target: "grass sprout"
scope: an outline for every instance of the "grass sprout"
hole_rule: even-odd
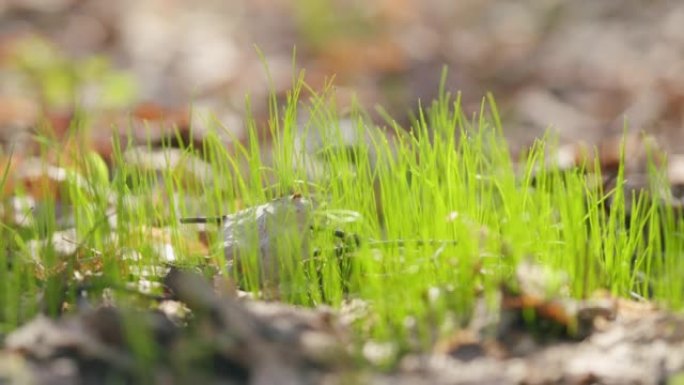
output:
[[[130,302],[149,307],[149,297],[131,295],[131,288],[148,293],[161,292],[158,283],[170,266],[182,266],[231,277],[240,287],[259,296],[307,306],[326,304],[337,308],[354,298],[367,302],[371,314],[357,324],[360,338],[398,341],[401,348],[429,348],[440,335],[467,324],[477,301],[496,297],[501,283],[513,280],[518,263],[526,259],[569,277],[566,295],[584,299],[600,288],[622,296],[636,295],[678,308],[683,304],[682,222],[673,211],[644,194],[633,196],[622,188],[626,175],[621,167],[612,191],[588,182],[584,167],[560,171],[547,160],[554,151],[553,138],[539,139],[521,159],[513,159],[503,135],[504,128],[492,96],[484,99],[479,114],[468,117],[461,108],[459,95],[450,95],[442,85],[438,99],[420,109],[411,127],[399,127],[388,115],[386,127],[374,126],[359,108],[344,116],[336,106],[333,85],[315,94],[299,76],[283,104],[271,99],[268,143],[258,132],[261,128],[250,116],[244,120],[249,134],[245,141],[234,140],[232,152],[226,148],[220,131],[230,131],[215,122],[199,147],[153,148],[151,143],[139,149],[143,157],[155,153],[154,162],[131,161],[132,140],[115,140],[111,174],[96,153],[73,154],[62,162],[68,176],[59,184],[60,200],[46,184],[46,198],[31,213],[30,225],[3,220],[0,230],[0,332],[8,332],[42,311],[54,315],[74,307],[84,294],[94,301]],[[297,193],[316,202],[312,226],[276,240],[271,251],[277,255],[279,279],[266,283],[257,266],[261,263],[257,239],[242,252],[240,268],[231,268],[225,258],[223,226],[205,226],[202,241],[196,226],[179,223],[181,218],[202,215],[218,217]],[[73,227],[67,253],[55,242],[44,241]],[[42,145],[46,153],[60,144],[45,138]],[[7,181],[8,165],[0,179],[0,185]],[[70,218],[64,225],[57,218]],[[79,135],[75,126],[70,135]]]

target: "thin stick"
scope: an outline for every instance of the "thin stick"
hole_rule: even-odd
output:
[[[226,215],[222,216],[216,217],[194,217],[180,218],[180,224],[204,224],[208,223],[215,224],[221,224],[229,217]]]

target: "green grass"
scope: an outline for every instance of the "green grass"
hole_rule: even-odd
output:
[[[158,283],[170,264],[203,271],[206,275],[227,274],[256,294],[307,306],[326,304],[338,307],[351,298],[369,302],[370,315],[357,323],[357,338],[396,342],[401,349],[427,349],[442,336],[466,324],[478,298],[495,304],[501,282],[512,282],[517,264],[527,258],[567,277],[567,287],[560,288],[558,293],[582,299],[603,288],[623,297],[637,294],[679,309],[682,305],[682,221],[655,200],[627,197],[620,188],[609,192],[587,182],[583,169],[564,171],[555,169],[548,160],[554,149],[552,140],[541,140],[520,160],[511,157],[493,99],[484,100],[478,116],[465,116],[458,98],[442,90],[438,99],[421,109],[412,127],[399,127],[388,117],[384,130],[370,124],[360,108],[341,118],[331,88],[302,100],[302,91],[310,91],[299,78],[283,106],[272,100],[269,124],[273,139],[269,150],[259,144],[255,121],[246,119],[250,137],[230,153],[219,139],[219,131],[226,129],[216,124],[200,148],[187,147],[175,161],[167,150],[167,165],[159,170],[131,162],[117,142],[111,175],[96,153],[72,154],[67,177],[60,185],[63,201],[48,200],[26,216],[31,218],[29,227],[5,222],[0,228],[0,333],[7,333],[42,311],[53,315],[73,308],[78,296],[87,295],[95,304],[107,300],[126,306],[153,306],[148,294],[137,294],[140,287],[149,287],[152,294],[161,292]],[[311,236],[309,255],[318,254],[306,261],[284,257],[279,282],[265,290],[258,274],[239,275],[225,266],[219,227],[209,227],[210,252],[201,252],[191,246],[197,240],[196,227],[178,224],[180,217],[228,213],[296,192],[317,202],[313,232],[281,243],[280,255],[298,255],[302,238]],[[73,213],[76,251],[63,256],[50,244],[35,243],[62,229],[55,213],[58,209]],[[335,229],[358,235],[361,243],[342,253],[334,247],[341,242],[332,235]],[[359,138],[351,149],[343,140],[338,124],[348,118]],[[305,137],[320,136],[322,145],[316,153],[306,152]],[[43,138],[45,152],[59,145]],[[163,246],[168,243],[175,253],[172,261]],[[256,251],[244,256],[244,261],[255,261]],[[73,127],[73,136],[87,127]],[[625,180],[620,171],[618,186]]]

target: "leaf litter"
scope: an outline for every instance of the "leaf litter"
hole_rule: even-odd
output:
[[[199,380],[203,383],[265,384],[293,384],[320,383],[325,375],[339,371],[352,362],[344,343],[348,338],[344,329],[329,309],[301,309],[280,304],[239,300],[234,293],[219,296],[202,276],[172,268],[164,280],[168,295],[157,304],[168,311],[155,310],[131,312],[112,306],[89,307],[83,303],[78,312],[55,319],[40,316],[7,336],[3,355],[14,360],[29,372],[2,371],[0,378],[12,384],[27,375],[35,383],[68,383],[97,384],[112,380],[128,383],[139,381],[141,373],[149,372],[151,383],[186,383]],[[143,363],[135,353],[135,348],[126,336],[127,328],[139,328],[152,345],[154,359]],[[169,305],[178,301],[188,307],[186,315],[176,309],[186,308]]]
[[[92,306],[86,302],[79,303],[78,311],[52,319],[41,315],[8,335],[1,355],[0,379],[10,384],[96,384],[111,381],[130,383],[182,384],[187,382],[246,384],[332,384],[358,383],[381,384],[591,384],[659,384],[684,370],[684,317],[659,309],[653,304],[620,299],[601,293],[582,301],[543,296],[538,285],[548,283],[548,275],[539,267],[529,263],[519,269],[517,283],[502,287],[497,308],[480,303],[468,327],[438,342],[432,352],[405,354],[394,371],[387,373],[373,371],[355,357],[350,331],[351,323],[373,310],[358,304],[336,311],[323,307],[312,309],[239,297],[236,291],[225,284],[213,288],[202,275],[173,268],[164,278],[165,294],[158,298],[154,309],[130,311],[111,305]],[[142,361],[129,337],[130,328],[137,329],[151,345],[151,352]],[[365,359],[371,361],[384,348],[368,340],[363,347]]]

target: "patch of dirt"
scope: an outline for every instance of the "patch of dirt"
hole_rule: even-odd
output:
[[[351,358],[344,344],[348,337],[329,309],[308,310],[280,304],[238,300],[233,294],[218,295],[201,276],[172,269],[165,281],[170,295],[160,303],[157,310],[132,312],[109,306],[89,308],[84,303],[79,313],[54,319],[40,316],[7,336],[0,366],[0,379],[13,384],[17,383],[54,384],[98,384],[114,381],[118,383],[137,383],[148,382],[161,384],[214,383],[245,384],[322,384],[327,376],[350,366]]]
[[[164,280],[169,294],[160,301],[156,310],[130,312],[111,306],[91,308],[84,304],[78,313],[54,319],[40,316],[7,336],[4,349],[0,353],[0,379],[10,384],[98,384],[106,382],[172,384],[201,383],[254,384],[445,384],[661,384],[684,372],[684,317],[657,308],[651,304],[614,298],[604,294],[584,301],[541,297],[526,283],[519,282],[519,289],[503,287],[499,310],[491,311],[480,305],[469,327],[440,342],[431,353],[408,353],[391,372],[377,369],[369,362],[360,361],[349,333],[349,314],[338,314],[327,308],[309,309],[236,297],[234,291],[215,291],[200,275],[173,269]],[[536,268],[528,266],[526,271],[534,273]]]

